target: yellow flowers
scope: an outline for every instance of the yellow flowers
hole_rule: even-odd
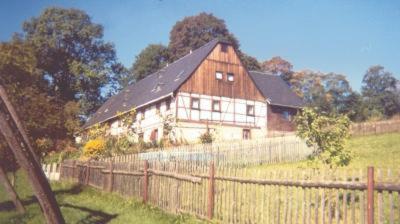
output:
[[[83,154],[86,158],[87,157],[91,158],[100,156],[105,150],[106,146],[105,140],[103,138],[99,137],[98,138],[91,140],[88,141],[85,145],[83,149]]]

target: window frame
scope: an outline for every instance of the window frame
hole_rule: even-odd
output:
[[[218,80],[223,80],[224,78],[224,73],[220,71],[215,71],[215,79]],[[218,79],[217,74],[221,74],[221,78],[219,78]]]
[[[243,140],[247,140],[251,139],[251,129],[245,128],[246,129],[242,129],[242,138]]]
[[[212,103],[212,111],[215,112],[221,112],[221,101],[219,100],[214,100],[213,98]],[[214,103],[218,103],[218,109],[215,109],[214,107]]]
[[[234,82],[234,77],[235,77],[234,73],[229,72],[228,74],[227,72],[227,81],[230,82]],[[229,79],[229,77],[232,77],[232,80]]]
[[[288,121],[292,121],[292,116],[290,112],[286,110],[285,109],[282,113],[282,117],[286,120]]]
[[[222,43],[221,44],[221,52],[227,53],[228,51],[228,44]]]
[[[246,115],[249,116],[255,116],[255,106],[253,105],[247,104],[246,107]],[[250,113],[250,108],[252,108],[252,113]]]
[[[191,109],[196,110],[200,110],[200,98],[196,97],[191,97],[190,106]],[[198,108],[194,107],[194,104],[193,104],[196,99],[198,102]]]

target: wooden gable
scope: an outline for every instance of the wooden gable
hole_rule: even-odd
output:
[[[265,101],[265,98],[257,88],[241,62],[236,52],[232,46],[219,43],[200,65],[186,82],[182,85],[178,91],[192,93],[233,98],[252,100]],[[216,79],[216,72],[222,72],[223,75],[221,80]],[[233,74],[233,81],[229,81],[227,77],[228,72],[229,73]]]

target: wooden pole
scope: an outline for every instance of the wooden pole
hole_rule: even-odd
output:
[[[8,178],[7,177],[6,173],[3,168],[1,164],[0,165],[0,182],[2,182],[5,190],[8,194],[14,205],[19,213],[25,213],[25,209],[19,198],[17,194],[13,188]]]
[[[88,185],[89,183],[90,169],[90,161],[88,161],[86,165],[85,180],[85,185]]]
[[[148,181],[148,161],[146,161],[148,160],[144,161],[144,186],[143,199],[144,203],[147,203],[148,199],[148,184],[149,186]]]
[[[367,223],[369,224],[373,224],[374,222],[374,167],[368,167],[367,189]]]
[[[209,180],[208,199],[208,209],[207,216],[210,221],[213,217],[214,207],[214,202],[215,184],[215,170],[214,163],[212,162],[210,163],[209,174]]]
[[[11,149],[21,168],[27,172],[29,180],[41,207],[47,223],[56,224],[61,224],[65,223],[54,195],[39,163],[26,136],[27,136],[9,100],[3,87],[0,84],[0,131]]]
[[[110,161],[110,172],[108,182],[108,191],[111,192],[113,191],[113,178],[114,180],[113,175],[113,161]]]

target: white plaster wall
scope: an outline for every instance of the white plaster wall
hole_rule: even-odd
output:
[[[217,122],[223,124],[236,124],[248,126],[253,126],[262,128],[266,127],[266,116],[267,111],[266,102],[257,101],[241,99],[236,99],[224,97],[221,97],[180,92],[177,96],[177,103],[178,109],[177,118],[182,120],[205,121]],[[200,110],[195,109],[191,109],[191,97],[195,97],[200,99]],[[221,112],[216,112],[212,111],[212,100],[219,100],[220,102]],[[247,116],[247,105],[254,105],[255,116]]]

